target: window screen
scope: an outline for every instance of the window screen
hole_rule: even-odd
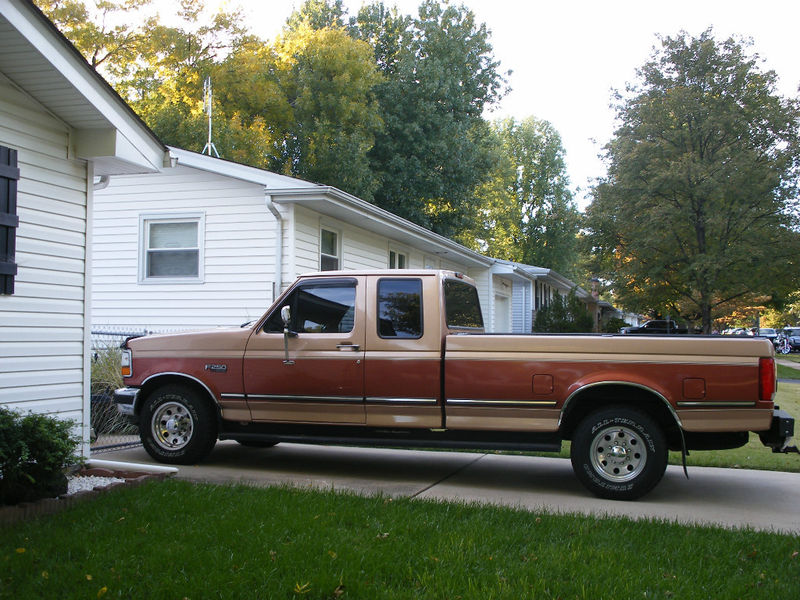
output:
[[[199,278],[199,220],[193,219],[185,221],[163,221],[149,220],[145,221],[146,266],[145,271],[145,278]]]

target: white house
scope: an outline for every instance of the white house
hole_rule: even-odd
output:
[[[82,425],[83,451],[88,454],[89,393],[90,281],[88,233],[92,225],[93,180],[117,175],[158,172],[170,158],[166,149],[109,86],[88,65],[77,51],[28,0],[0,0],[0,404],[22,410],[55,414],[74,419]]]
[[[596,325],[600,325],[601,313],[604,303],[600,302],[592,293],[586,291],[564,276],[550,269],[501,260],[496,260],[491,270],[495,281],[493,288],[497,298],[507,281],[511,282],[510,296],[511,318],[511,327],[498,329],[523,333],[531,332],[538,311],[548,306],[556,294],[566,296],[574,288],[577,298],[586,305],[587,310],[594,318]]]
[[[547,305],[555,292],[565,295],[576,285],[555,271],[489,258],[336,188],[320,185],[177,148],[169,148],[174,168],[157,173],[113,177],[95,196],[95,223],[93,241],[93,329],[98,332],[158,332],[240,324],[259,317],[283,289],[302,273],[333,269],[441,268],[464,272],[477,281],[487,331],[530,333],[537,309]],[[593,314],[597,312],[596,301],[579,287],[577,293]]]
[[[175,167],[160,173],[112,177],[105,188],[96,192],[93,249],[93,320],[95,331],[146,330],[158,331],[239,324],[259,317],[285,287],[303,272],[336,269],[443,268],[467,273],[478,281],[485,314],[491,314],[493,278],[488,273],[495,261],[342,191],[196,153],[170,147]]]

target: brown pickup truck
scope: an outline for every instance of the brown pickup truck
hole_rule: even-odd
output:
[[[772,344],[766,340],[690,336],[645,337],[614,335],[485,335],[477,291],[472,280],[456,272],[395,270],[376,272],[329,272],[301,276],[259,320],[237,329],[132,338],[123,347],[123,373],[127,386],[114,394],[119,411],[138,424],[144,447],[156,460],[187,465],[205,458],[218,439],[232,439],[249,446],[271,446],[280,442],[547,451],[559,451],[563,440],[571,440],[571,460],[577,478],[598,497],[632,500],[650,491],[662,478],[667,462],[667,451],[736,448],[746,443],[752,430],[775,451],[787,451],[795,420],[775,407],[776,369]]]

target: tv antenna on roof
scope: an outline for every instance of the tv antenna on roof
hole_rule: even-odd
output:
[[[212,152],[219,158],[219,154],[212,140],[212,85],[210,76],[204,80],[204,109],[208,117],[208,136],[206,145],[203,149],[202,153],[211,156]]]

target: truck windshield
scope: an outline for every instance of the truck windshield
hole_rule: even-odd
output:
[[[449,328],[461,328],[478,329],[483,328],[483,323],[477,291],[475,287],[459,280],[447,279],[444,284],[446,323]]]

